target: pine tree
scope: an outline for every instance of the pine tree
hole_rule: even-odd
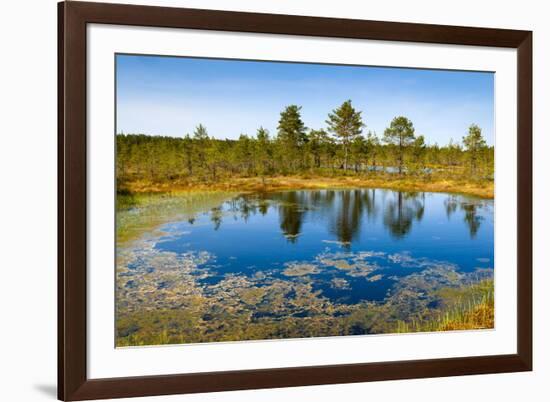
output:
[[[366,146],[368,155],[370,155],[373,169],[375,169],[376,168],[377,158],[380,148],[380,141],[375,131],[374,133],[369,131],[369,132],[366,139]]]
[[[301,107],[296,105],[289,105],[281,112],[278,127],[278,134],[277,139],[280,146],[280,151],[283,157],[284,162],[294,170],[297,164],[302,161],[301,151],[307,141],[306,128],[301,118]]]
[[[459,159],[461,155],[462,151],[459,143],[454,142],[452,138],[451,138],[447,146],[442,149],[444,155],[444,159],[446,163],[449,167],[457,165],[459,163]]]
[[[414,132],[415,134],[413,123],[407,118],[403,116],[399,116],[394,118],[384,133],[384,142],[395,147],[397,155],[398,172],[401,174],[403,170],[404,160],[404,155],[406,151],[413,143],[415,139]]]
[[[361,112],[356,111],[351,104],[351,100],[347,100],[338,108],[329,113],[327,122],[329,131],[336,135],[342,145],[344,156],[343,168],[347,171],[348,165],[349,147],[354,138],[362,133],[362,129],[365,125],[362,120],[361,116]]]
[[[193,134],[193,141],[196,146],[194,150],[194,155],[196,158],[197,162],[200,167],[206,167],[206,152],[208,144],[209,138],[208,133],[205,127],[201,123],[196,128]]]
[[[472,124],[469,128],[469,132],[463,139],[463,143],[467,152],[468,158],[470,162],[471,173],[474,174],[476,171],[483,152],[486,147],[486,143],[482,135],[481,128],[475,124]]]
[[[321,163],[322,155],[326,149],[329,138],[326,132],[322,130],[311,130],[308,135],[308,140],[307,147],[309,152],[313,158],[313,166],[316,168],[321,168]]]
[[[417,168],[419,167],[424,168],[424,158],[426,150],[426,146],[424,136],[420,134],[414,141],[412,145],[413,162]]]
[[[366,164],[367,152],[367,143],[365,139],[362,135],[357,135],[353,140],[350,145],[350,152],[351,160],[353,164],[354,170],[357,173],[360,169],[361,165]]]
[[[270,165],[273,157],[269,135],[269,131],[261,127],[257,130],[256,141],[256,156],[258,164],[259,173],[262,178],[262,182],[265,183],[265,175],[269,173],[270,169]]]

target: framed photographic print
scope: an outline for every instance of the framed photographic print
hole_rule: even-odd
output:
[[[532,32],[522,31],[97,3],[59,2],[59,399],[78,400],[521,371],[532,369]]]

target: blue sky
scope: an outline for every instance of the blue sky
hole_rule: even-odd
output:
[[[211,136],[218,138],[237,138],[242,133],[253,136],[261,125],[275,135],[280,112],[286,105],[295,104],[302,106],[302,118],[308,128],[318,129],[326,127],[327,114],[350,98],[355,108],[361,111],[366,127],[364,132],[371,130],[381,136],[393,117],[403,114],[413,121],[417,135],[424,135],[428,143],[447,144],[451,138],[459,142],[471,123],[479,124],[489,145],[494,145],[494,81],[492,73],[354,66],[246,61],[153,56],[117,55],[117,132],[157,135],[182,136],[193,131],[198,124],[204,124]]]

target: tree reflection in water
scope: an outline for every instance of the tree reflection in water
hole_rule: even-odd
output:
[[[383,222],[394,238],[402,238],[408,234],[412,227],[413,220],[420,221],[424,214],[424,193],[412,193],[396,192],[393,199],[386,202],[384,217]]]
[[[344,248],[349,248],[351,244],[359,238],[361,230],[368,227],[364,222],[375,222],[381,213],[382,222],[394,239],[402,239],[410,233],[415,222],[419,222],[424,218],[426,193],[368,189],[354,189],[352,190],[315,190],[287,191],[275,193],[248,194],[237,197],[227,203],[224,209],[236,219],[247,221],[251,216],[256,214],[267,215],[270,209],[277,212],[281,233],[292,243],[297,243],[305,221],[326,222],[330,231]],[[444,202],[444,208],[448,219],[460,209],[464,214],[464,221],[468,227],[471,238],[475,238],[483,220],[479,210],[485,205],[483,201],[451,195]],[[221,224],[224,216],[221,212],[222,208],[213,208],[210,217],[217,230]],[[377,198],[377,192],[382,194],[382,198]]]
[[[303,192],[299,194],[294,191],[282,193],[279,205],[279,215],[280,227],[284,235],[290,242],[295,243],[300,233],[304,211],[304,209],[306,202]]]
[[[472,203],[462,203],[461,207],[465,214],[464,216],[464,220],[467,224],[469,228],[470,237],[474,239],[481,225],[483,217],[477,214],[480,205]]]
[[[459,201],[458,197],[451,194],[445,202],[446,213],[448,218],[455,213],[458,207],[464,212],[464,221],[467,225],[469,229],[470,237],[475,238],[483,220],[484,219],[478,211],[486,205],[483,201],[471,200]]]
[[[219,229],[222,222],[222,214],[223,214],[222,210],[222,206],[217,206],[219,207],[212,208],[210,212],[210,219],[214,226],[214,230],[218,230]]]

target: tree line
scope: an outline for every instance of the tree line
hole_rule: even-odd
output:
[[[189,178],[196,180],[216,181],[228,177],[242,177],[298,174],[308,171],[314,171],[319,174],[370,174],[429,175],[435,172],[483,178],[492,178],[494,166],[494,148],[487,145],[480,127],[474,124],[467,128],[461,142],[450,141],[447,145],[427,144],[423,135],[417,135],[412,121],[404,116],[396,116],[380,136],[370,130],[365,132],[366,125],[360,112],[353,107],[352,102],[348,100],[328,114],[325,128],[311,129],[306,127],[301,116],[301,106],[289,105],[281,111],[276,134],[272,135],[266,128],[259,127],[255,135],[241,134],[237,140],[213,138],[202,124],[198,125],[193,133],[182,137],[152,136],[141,134],[120,134],[116,135],[117,157],[117,179],[121,182],[138,179],[161,181]]]

